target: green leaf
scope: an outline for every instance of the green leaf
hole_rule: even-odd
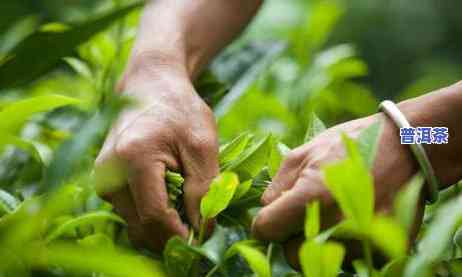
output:
[[[268,169],[270,177],[273,178],[277,173],[285,157],[290,149],[282,143],[275,137],[272,137],[271,148],[268,164]]]
[[[13,133],[17,132],[22,125],[33,115],[37,113],[50,111],[56,108],[69,105],[76,105],[82,103],[77,99],[68,97],[60,95],[43,95],[22,100],[12,103],[14,104],[9,105],[0,111],[0,118],[7,118],[10,120],[4,120],[0,121],[0,131],[5,132]]]
[[[326,126],[325,125],[319,117],[314,113],[313,112],[305,135],[304,142],[308,142],[310,141],[316,136],[325,130],[326,130]]]
[[[325,43],[338,20],[340,19],[344,9],[337,1],[330,1],[322,0],[318,1],[310,2],[310,12],[306,19],[306,24],[300,26],[300,29],[293,38],[294,47],[297,55],[297,58],[302,61],[308,61],[309,59],[308,55],[313,51],[321,47]]]
[[[184,240],[179,237],[172,237],[167,243],[163,252],[164,263],[168,272],[168,276],[177,277],[188,277],[190,273],[191,268],[195,260],[201,255],[200,251],[191,246],[188,245]]]
[[[41,30],[31,35],[18,44],[8,55],[10,58],[0,64],[0,87],[7,88],[25,84],[39,77],[53,69],[59,62],[61,58],[71,56],[76,47],[89,39],[94,35],[104,30],[112,23],[137,8],[142,6],[142,1],[137,3],[120,8],[98,18],[74,26],[68,29],[62,30]]]
[[[238,185],[233,198],[232,201],[233,202],[234,202],[240,199],[246,195],[249,191],[252,185],[252,180],[248,180]]]
[[[13,145],[27,153],[36,161],[40,164],[42,165],[43,163],[41,156],[34,144],[19,137],[12,135],[8,133],[0,132],[1,135],[0,140],[0,153],[1,153],[5,146],[8,145]]]
[[[370,226],[373,217],[374,209],[374,194],[373,181],[368,169],[362,159],[358,147],[354,141],[345,136],[342,136],[347,149],[348,157],[343,161],[323,167],[323,171],[327,187],[334,197],[346,218],[352,221],[358,229],[362,229],[367,230]]]
[[[109,221],[117,222],[117,223],[125,225],[125,221],[123,219],[111,212],[103,211],[96,211],[79,216],[68,221],[59,226],[55,229],[46,237],[45,242],[49,243],[59,238],[62,234],[68,233],[72,230],[76,228],[81,228],[85,226],[92,225],[102,221],[104,222]]]
[[[319,233],[321,224],[320,219],[320,205],[319,201],[315,201],[313,202],[308,204],[306,208],[305,229],[304,227],[305,233],[305,238],[308,240],[315,238]]]
[[[227,226],[226,228],[218,224],[216,224],[212,235],[200,248],[200,252],[216,265],[222,265],[229,256],[228,251],[233,244],[238,241],[242,241],[246,236],[245,230],[241,227],[233,226]]]
[[[287,263],[283,246],[279,244],[275,243],[271,243],[268,247],[272,247],[271,253],[272,253],[270,258],[269,256],[271,266],[272,276],[277,277],[281,277],[298,276],[296,271]]]
[[[421,189],[425,181],[424,177],[420,174],[417,174],[405,185],[397,195],[394,202],[394,215],[397,220],[409,234],[410,233],[413,225],[414,224],[418,206],[419,206],[419,201]]]
[[[258,250],[254,248],[249,244],[244,242],[238,242],[232,246],[233,252],[239,253],[246,261],[254,273],[259,277],[271,277],[271,267],[269,262],[263,253]],[[233,253],[229,255],[232,256]]]
[[[453,239],[453,243],[460,249],[462,249],[462,228],[459,228],[455,233]]]
[[[58,267],[62,269],[66,272],[100,273],[106,276],[123,277],[166,277],[168,276],[160,262],[143,256],[120,249],[112,249],[95,247],[79,246],[74,244],[64,243],[60,243],[44,247],[29,247],[24,250],[28,255],[27,263],[34,268],[51,268]]]
[[[396,259],[391,261],[383,267],[380,273],[380,277],[390,277],[403,276],[404,270],[408,257],[401,257],[403,258]]]
[[[230,142],[220,147],[219,156],[219,162],[221,170],[226,170],[230,163],[240,156],[243,152],[252,139],[253,135],[246,133],[240,135]]]
[[[1,189],[0,190],[0,215],[4,214],[8,214],[14,212],[21,202],[15,197],[6,191]]]
[[[85,237],[85,238],[78,240],[77,243],[82,246],[87,247],[91,247],[95,248],[96,247],[100,249],[110,248],[114,247],[114,244],[111,238],[110,238],[106,235],[101,233],[97,233]]]
[[[356,272],[356,275],[354,276],[363,277],[370,277],[369,272],[369,270],[365,262],[361,260],[357,260],[353,261],[353,266]]]
[[[207,193],[201,200],[200,209],[201,215],[205,221],[215,217],[227,207],[232,199],[239,183],[239,178],[235,173],[229,172],[222,173],[213,180]]]
[[[357,140],[358,142],[359,150],[362,156],[368,167],[372,169],[375,158],[378,146],[378,144],[382,128],[381,122],[376,122],[365,129],[361,131],[361,132]]]
[[[64,60],[76,73],[85,78],[88,80],[92,80],[93,76],[93,75],[90,68],[89,67],[85,62],[79,59],[71,57],[62,58],[64,59]]]
[[[261,171],[266,164],[270,155],[271,147],[272,136],[268,135],[260,141],[249,147],[244,151],[244,153],[229,166],[228,170],[236,172],[239,176],[241,181],[245,181],[254,177]]]
[[[450,244],[452,236],[462,219],[462,197],[459,196],[455,199],[451,200],[440,207],[437,211],[433,221],[428,226],[423,236],[418,245],[416,255],[411,257],[406,267],[404,277],[424,276],[432,276],[431,273],[432,265],[441,260],[445,251]]]
[[[315,241],[305,241],[299,251],[300,263],[305,277],[333,277],[337,276],[340,270],[345,253],[344,247],[340,244],[333,242],[319,243]]]
[[[201,249],[208,258],[210,260],[215,264],[220,264],[223,262],[225,253],[228,246],[227,243],[227,236],[230,231],[230,228],[225,228],[217,224],[214,228],[213,233],[209,240],[206,241],[201,247]]]
[[[60,185],[75,173],[81,171],[82,160],[88,157],[88,152],[100,142],[104,137],[112,122],[126,102],[122,99],[118,99],[113,102],[107,103],[103,110],[85,121],[75,135],[67,140],[55,151],[54,156],[50,164],[45,173],[45,178],[43,179],[41,191],[49,191],[54,189]],[[118,183],[104,183],[103,173],[95,172],[96,188],[101,193],[117,188]],[[116,170],[111,172],[112,182],[116,176],[120,176],[122,173],[121,167]],[[106,187],[110,184],[110,188]]]
[[[218,120],[225,115],[229,110],[241,97],[255,81],[258,77],[264,70],[270,66],[274,59],[276,59],[286,48],[286,44],[282,43],[274,43],[271,45],[265,45],[263,52],[255,57],[254,56],[255,60],[251,60],[248,68],[244,69],[244,73],[240,72],[241,76],[234,84],[230,90],[226,95],[216,106],[214,110],[215,115]],[[248,57],[246,55],[247,63],[249,62]]]
[[[392,219],[388,217],[380,216],[376,216],[373,220],[367,232],[369,234],[371,241],[389,257],[393,259],[402,257],[406,254],[407,246],[407,234],[402,226],[397,223]]]
[[[194,86],[196,90],[203,100],[209,105],[213,107],[225,96],[228,91],[228,86],[220,81],[210,70],[201,74],[198,79],[194,82]]]
[[[165,176],[165,178],[167,182],[175,185],[180,186],[184,183],[184,179],[180,173],[178,173],[167,170]]]

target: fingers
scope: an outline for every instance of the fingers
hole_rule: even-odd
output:
[[[259,240],[270,240],[283,241],[302,230],[305,216],[306,205],[312,201],[319,199],[323,207],[321,208],[323,221],[322,226],[329,226],[338,219],[337,216],[338,214],[333,201],[329,193],[322,183],[321,174],[316,170],[308,170],[308,173],[303,173],[294,186],[289,190],[283,193],[275,200],[260,210],[255,219],[252,228],[253,233]]]
[[[200,222],[200,203],[202,198],[207,192],[210,184],[214,177],[219,173],[218,154],[218,143],[214,139],[209,143],[200,144],[186,152],[182,158],[182,162],[185,174],[184,197],[186,212],[189,221],[197,231],[199,230]]]
[[[299,251],[302,244],[305,240],[304,236],[301,234],[298,235],[290,239],[286,242],[284,244],[284,252],[287,262],[294,268],[298,270],[300,270]]]
[[[279,198],[283,192],[288,190],[293,187],[299,175],[299,171],[300,171],[303,165],[303,160],[306,158],[300,150],[296,149],[291,151],[281,166],[281,167],[269,186],[267,188],[262,196],[261,203],[265,206]]]
[[[187,228],[182,222],[176,210],[168,206],[168,197],[165,184],[165,172],[166,168],[163,162],[158,161],[130,173],[129,182],[130,190],[132,194],[140,221],[145,229],[148,240],[159,238],[161,244],[165,244],[172,235],[178,235],[186,239],[188,232]]]
[[[125,187],[120,190],[111,194],[111,201],[115,211],[118,214],[127,221],[128,229],[128,235],[130,240],[135,246],[140,247],[143,245],[145,239],[145,235],[141,224],[132,198],[128,187]],[[154,243],[153,248],[155,249],[159,247],[158,243]]]

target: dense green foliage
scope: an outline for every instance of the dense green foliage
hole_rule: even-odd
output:
[[[231,276],[338,276],[430,276],[435,273],[445,277],[462,274],[462,228],[458,231],[462,218],[462,204],[457,185],[441,193],[440,201],[426,209],[424,222],[415,243],[407,241],[414,220],[423,179],[419,174],[409,181],[395,201],[393,213],[386,215],[374,213],[374,188],[369,169],[375,157],[380,123],[367,128],[356,140],[343,136],[347,154],[346,159],[323,168],[326,184],[344,215],[340,223],[326,230],[321,230],[321,206],[316,202],[307,205],[304,242],[299,252],[301,272],[294,271],[286,262],[281,243],[253,241],[249,233],[252,219],[259,207],[260,196],[291,148],[308,141],[326,128],[321,118],[330,125],[343,119],[368,115],[375,111],[378,101],[368,88],[355,79],[366,76],[367,64],[357,56],[352,46],[345,44],[325,46],[345,9],[334,0],[309,1],[309,17],[282,30],[286,41],[252,40],[252,32],[226,50],[197,81],[196,90],[214,109],[219,124],[221,144],[219,157],[221,173],[213,182],[200,207],[202,220],[199,234],[192,233],[188,241],[175,237],[169,241],[163,253],[153,253],[145,249],[135,249],[128,240],[125,221],[114,213],[111,206],[96,195],[93,162],[111,123],[123,107],[132,104],[129,100],[114,96],[114,87],[124,67],[132,44],[139,15],[139,4],[117,1],[96,17],[79,23],[48,23],[41,26],[26,16],[8,31],[15,44],[0,47],[0,241],[0,276]],[[167,172],[166,181],[171,205],[182,211],[182,186],[184,181],[180,173]],[[360,241],[362,254],[350,263],[345,261],[351,251],[343,241],[352,239]],[[212,235],[205,239],[205,225],[214,217],[217,223]],[[374,263],[374,253],[382,253],[385,264]]]

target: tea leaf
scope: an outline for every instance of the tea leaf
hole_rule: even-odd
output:
[[[6,133],[1,132],[0,143],[0,153],[1,153],[5,146],[8,145],[13,145],[27,153],[36,161],[41,165],[43,164],[42,158],[41,158],[40,154],[36,148],[35,145],[30,142],[13,135]]]
[[[116,222],[120,224],[125,224],[124,220],[118,216],[110,212],[104,211],[96,211],[79,216],[68,221],[59,226],[48,235],[45,240],[48,244],[49,243],[58,238],[62,235],[71,231],[76,228],[94,224],[98,222],[104,221],[112,221]]]
[[[238,185],[233,198],[232,201],[232,202],[236,201],[240,199],[248,193],[252,185],[252,180],[248,180]]]
[[[88,80],[92,80],[93,76],[93,75],[90,68],[89,67],[85,62],[79,59],[71,57],[65,57],[67,58],[63,58],[66,63],[69,64],[76,73],[85,78]]]
[[[0,190],[0,215],[7,213],[12,213],[19,206],[20,202],[18,199],[6,191],[1,189]]]
[[[41,191],[49,191],[54,189],[68,179],[73,174],[75,170],[78,170],[83,158],[88,155],[88,151],[98,143],[104,136],[114,119],[118,114],[120,110],[126,103],[121,99],[117,99],[112,102],[107,103],[103,110],[97,113],[83,123],[82,126],[73,137],[67,140],[56,150],[53,158],[46,172],[42,184]],[[96,186],[102,192],[110,189],[104,187],[109,184],[97,183]],[[100,174],[94,174],[98,177]],[[110,184],[115,186],[119,184]]]
[[[94,248],[96,247],[100,249],[110,249],[114,247],[114,244],[111,238],[110,238],[106,235],[101,233],[97,233],[92,235],[87,236],[84,238],[77,241],[78,244],[85,247]]]
[[[344,135],[343,139],[347,148],[348,156],[345,160],[331,165],[325,166],[323,169],[327,187],[334,196],[346,218],[351,220],[359,229],[367,230],[372,220],[374,209],[374,193],[372,177],[368,169],[363,161],[355,142]]]
[[[319,201],[315,201],[313,202],[308,204],[306,208],[305,229],[304,227],[305,233],[305,238],[308,240],[315,238],[319,233],[321,224],[320,221],[320,205]]]
[[[12,104],[5,107],[4,109],[0,111],[0,118],[7,118],[10,120],[4,120],[0,121],[0,130],[4,132],[14,133],[18,131],[21,126],[33,115],[37,113],[43,112],[50,111],[56,108],[69,105],[74,105],[82,103],[80,100],[60,95],[42,95],[18,101]]]
[[[237,159],[229,166],[228,170],[236,172],[239,176],[241,181],[245,181],[254,177],[261,171],[266,164],[270,154],[271,148],[271,135],[268,135],[257,143],[247,148],[241,156]]]
[[[400,225],[390,218],[382,216],[376,216],[373,220],[367,233],[368,233],[373,243],[377,246],[389,257],[393,259],[402,257],[406,254],[407,246],[407,234],[401,225]]]
[[[271,268],[269,262],[266,258],[264,254],[247,243],[243,242],[238,242],[232,246],[233,252],[238,253],[244,258],[249,265],[253,272],[259,277],[271,277]],[[235,253],[232,253],[228,256],[231,256]]]
[[[103,274],[108,276],[145,277],[166,277],[168,276],[160,262],[119,249],[112,249],[95,247],[79,246],[74,244],[64,243],[60,243],[44,247],[33,247],[26,249],[28,256],[28,263],[34,268],[47,268],[58,267],[70,272],[78,272],[89,273],[94,272]]]
[[[356,275],[359,277],[370,277],[369,272],[369,270],[367,266],[364,261],[360,260],[355,260],[354,262],[353,260],[353,265],[356,272]]]
[[[272,248],[271,254],[272,253],[271,257],[269,257],[271,266],[272,276],[276,277],[279,276],[284,277],[295,276],[299,276],[295,270],[288,264],[285,256],[284,249],[280,244],[275,243],[271,243],[269,247],[273,247]]]
[[[359,150],[362,156],[368,167],[368,168],[372,168],[375,158],[378,146],[378,144],[382,128],[382,124],[380,122],[376,122],[365,129],[361,132],[357,140],[358,144]]]
[[[233,197],[239,182],[238,176],[234,173],[230,172],[224,172],[218,176],[213,180],[207,193],[201,201],[200,208],[201,215],[205,221],[215,217],[227,207]]]
[[[267,45],[263,48],[264,52],[256,57],[254,57],[255,60],[250,61],[249,67],[240,77],[234,84],[230,90],[226,95],[216,106],[214,110],[215,115],[217,119],[222,118],[235,103],[247,90],[262,72],[271,64],[273,60],[281,54],[286,48],[286,44],[280,43],[274,43],[271,45]]]
[[[462,249],[462,228],[459,228],[455,233],[453,239],[453,243],[460,249]]]
[[[304,142],[308,142],[310,141],[316,136],[322,132],[327,129],[325,125],[318,116],[314,113],[313,112],[305,135]]]
[[[192,266],[197,257],[201,256],[200,250],[188,245],[184,240],[179,237],[172,237],[167,243],[163,252],[164,263],[168,272],[168,276],[179,277],[188,277]]]
[[[229,228],[225,228],[217,224],[214,228],[214,231],[210,239],[205,242],[201,247],[201,249],[204,253],[213,263],[218,264],[222,263],[224,259],[224,255],[228,246],[227,243],[227,233],[229,233],[231,229]]]
[[[220,147],[219,156],[219,162],[221,170],[226,170],[230,165],[230,163],[239,157],[243,152],[252,139],[253,135],[246,133],[240,135],[233,140],[231,142]]]
[[[120,8],[100,17],[60,31],[54,30],[41,30],[29,36],[21,42],[8,54],[11,58],[0,64],[0,87],[6,88],[23,85],[39,77],[53,69],[60,60],[60,59],[71,55],[77,46],[91,38],[94,35],[104,30],[112,23],[116,20],[126,15],[143,4],[141,1],[137,3]]]
[[[305,277],[333,277],[338,276],[345,253],[344,247],[340,244],[333,242],[319,243],[315,241],[306,241],[299,250],[300,263]]]
[[[269,174],[272,179],[277,173],[281,165],[284,158],[290,150],[287,146],[280,142],[277,138],[273,137],[272,138],[271,149],[269,157],[268,168]]]
[[[431,276],[432,265],[441,260],[444,252],[448,246],[455,230],[462,219],[462,197],[459,196],[443,205],[437,210],[433,221],[430,223],[418,245],[417,254],[411,257],[406,267],[404,277],[422,276]]]
[[[383,267],[380,273],[380,277],[388,277],[403,276],[404,270],[408,257],[401,257],[403,258],[396,259],[391,261]]]
[[[394,215],[398,221],[405,229],[409,233],[415,221],[416,214],[419,203],[420,192],[425,180],[421,174],[417,174],[408,182],[398,194],[395,199],[394,204]]]

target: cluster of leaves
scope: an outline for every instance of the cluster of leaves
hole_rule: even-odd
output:
[[[212,183],[200,206],[202,218],[200,232],[186,241],[178,237],[170,238],[162,255],[145,250],[136,250],[128,240],[125,222],[113,212],[111,206],[96,195],[91,165],[112,121],[127,102],[113,96],[114,85],[126,61],[134,36],[139,3],[115,8],[107,14],[81,24],[67,25],[54,23],[43,26],[22,41],[0,60],[0,88],[5,96],[0,103],[0,236],[0,276],[248,276],[353,276],[353,271],[358,276],[448,276],[461,274],[462,231],[458,231],[462,217],[461,201],[457,185],[442,193],[439,202],[428,208],[415,245],[408,241],[415,220],[423,178],[417,174],[396,198],[393,212],[387,215],[374,213],[374,188],[370,168],[374,160],[381,126],[377,124],[367,129],[356,140],[343,136],[347,159],[322,168],[326,184],[343,214],[343,221],[326,230],[322,230],[321,206],[319,202],[308,203],[304,228],[305,240],[299,252],[300,273],[286,263],[282,246],[274,242],[261,242],[251,239],[249,232],[252,219],[258,210],[261,195],[290,149],[283,141],[291,145],[310,140],[327,127],[312,111],[316,109],[330,124],[350,113],[357,117],[373,111],[376,101],[367,90],[354,83],[351,78],[365,75],[366,67],[347,44],[325,50],[321,49],[342,10],[334,1],[310,1],[310,20],[291,31],[288,43],[247,44],[225,52],[197,82],[196,89],[214,109],[220,124],[220,133],[225,143],[220,148],[219,160],[221,173]],[[181,211],[183,179],[179,173],[166,171],[166,182],[171,204]],[[362,254],[355,257],[352,270],[345,258],[354,250],[346,247],[346,241],[359,241]],[[211,219],[217,222],[213,234],[205,239],[205,229]],[[373,262],[377,251],[385,256],[386,264],[381,266]],[[268,130],[277,131],[275,122],[284,124],[283,132],[267,135]],[[288,68],[295,68],[295,78],[286,79]],[[356,101],[360,96],[364,104],[359,108]],[[101,32],[117,19],[117,24]],[[334,92],[339,90],[344,94],[342,98]]]

